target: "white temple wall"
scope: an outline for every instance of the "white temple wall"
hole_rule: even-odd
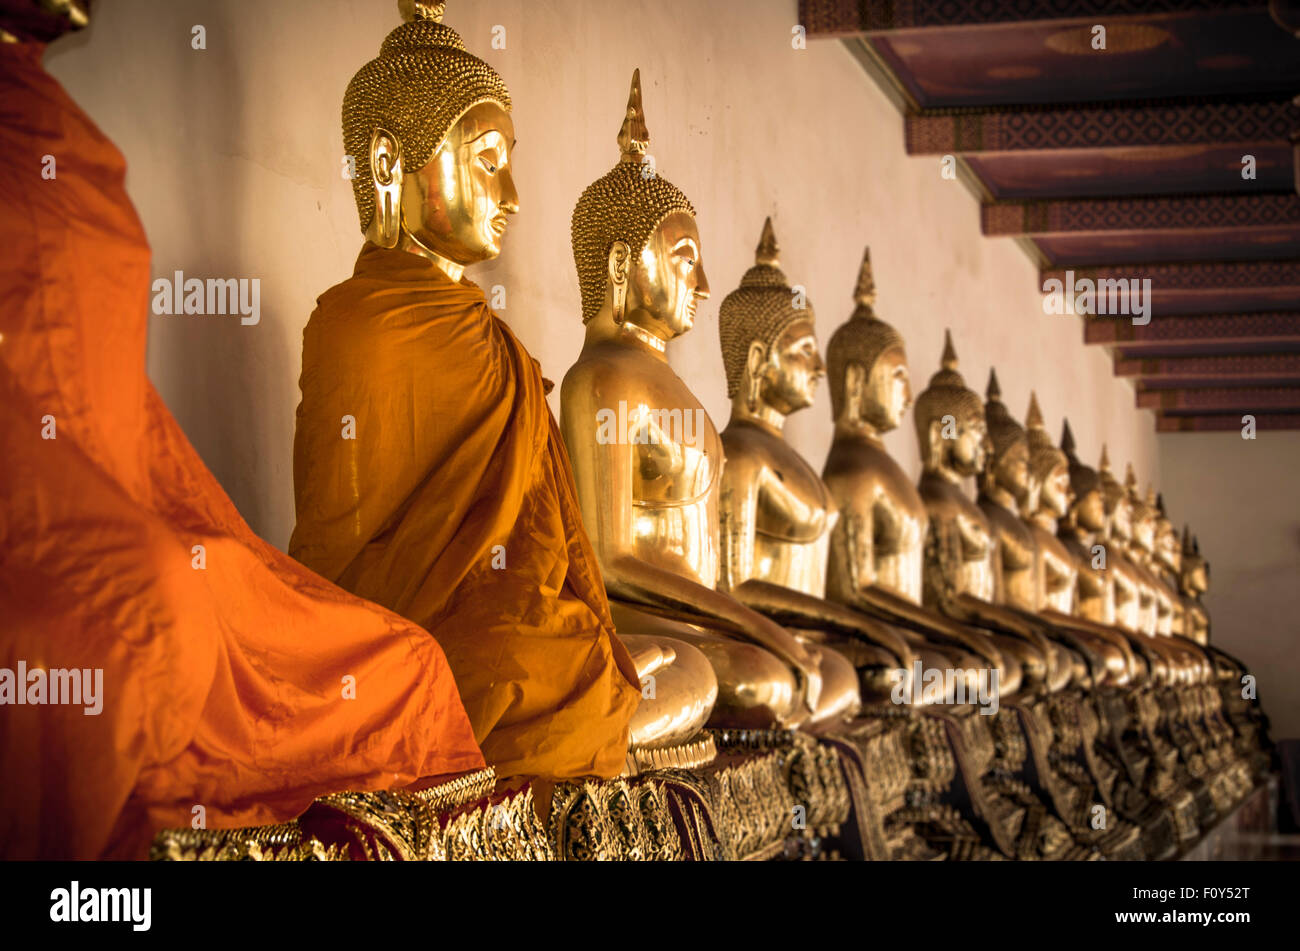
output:
[[[495,65],[511,88],[518,139],[515,174],[522,203],[500,260],[469,272],[482,285],[506,288],[505,317],[557,383],[582,346],[579,295],[569,242],[569,217],[581,189],[612,166],[632,67],[641,67],[652,153],[661,173],[684,190],[697,206],[712,299],[702,304],[695,331],[670,347],[671,359],[721,428],[729,413],[717,336],[717,306],[750,265],[764,215],[772,214],[788,278],[807,287],[823,342],[848,315],[863,245],[871,244],[882,315],[906,337],[917,393],[937,368],[944,327],[951,327],[967,382],[981,392],[995,362],[1008,406],[1022,417],[1034,387],[1054,436],[1068,413],[1083,458],[1095,461],[1104,439],[1118,468],[1132,460],[1143,483],[1161,476],[1151,414],[1135,409],[1131,385],[1113,377],[1106,352],[1084,346],[1077,318],[1044,316],[1034,266],[1011,240],[981,238],[977,203],[959,182],[941,179],[938,159],[905,156],[900,116],[838,41],[792,49],[795,0],[477,0],[449,0],[447,18],[474,52]],[[153,247],[155,276],[259,278],[261,320],[249,327],[234,317],[151,316],[149,371],[163,398],[255,531],[284,548],[294,521],[291,454],[302,331],[317,295],[349,275],[361,242],[344,161],[338,112],[347,82],[397,22],[396,0],[102,0],[87,32],[61,42],[47,65],[127,156],[129,187]],[[822,389],[817,405],[791,419],[791,439],[820,468],[831,439],[829,397]],[[886,442],[909,471],[920,470],[910,417]],[[1202,526],[1221,591],[1231,558]],[[1185,495],[1164,484],[1176,520],[1184,519]],[[192,49],[193,26],[205,27],[206,50]],[[505,27],[505,50],[491,49],[496,25]]]
[[[1193,434],[1162,434],[1157,438],[1162,470],[1170,476],[1162,490],[1168,510],[1178,519],[1189,521],[1211,566],[1211,586],[1205,602],[1211,617],[1212,642],[1241,659],[1258,678],[1259,695],[1270,718],[1273,738],[1300,737],[1300,538],[1300,432],[1261,432],[1254,441],[1243,439],[1238,432]]]

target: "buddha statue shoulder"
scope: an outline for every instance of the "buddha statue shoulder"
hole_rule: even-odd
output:
[[[582,351],[562,382],[561,419],[585,523],[590,529],[619,635],[633,652],[693,645],[703,652],[716,676],[717,698],[709,723],[717,726],[766,727],[815,721],[845,713],[844,698],[824,689],[823,654],[797,640],[789,631],[718,588],[719,502],[723,453],[720,437],[700,402],[667,361],[667,343],[692,329],[699,300],[709,296],[694,208],[685,195],[645,161],[648,141],[639,75],[635,72],[625,117],[618,136],[621,161],[584,191],[572,216],[572,237],[586,330]]]
[[[929,521],[927,509],[915,484],[884,446],[882,435],[897,428],[911,404],[912,396],[904,340],[896,329],[875,315],[876,289],[869,248],[865,251],[854,292],[855,309],[849,319],[836,329],[829,342],[827,356],[834,434],[822,475],[838,514],[832,530],[826,586],[828,598],[883,620],[900,632],[926,668],[973,670],[1003,661],[987,637],[922,604],[924,557]],[[1009,697],[1016,686],[1002,680],[1003,693]]]
[[[359,70],[348,86],[342,110],[345,149],[357,161],[353,190],[365,242],[351,278],[322,294],[305,331],[294,454],[297,519],[290,554],[342,587],[387,607],[425,627],[445,650],[483,754],[500,776],[615,776],[625,769],[630,724],[641,700],[636,666],[615,633],[594,554],[584,530],[571,474],[538,365],[465,274],[466,269],[498,256],[519,200],[513,177],[514,132],[509,91],[497,71],[467,51],[457,33],[441,21],[443,3],[408,0],[401,5],[407,21],[387,36],[377,57]],[[707,705],[708,677],[701,677],[692,705]]]
[[[722,301],[719,319],[720,343],[732,406],[730,420],[721,437],[726,460],[722,475],[720,506],[721,540],[719,587],[753,609],[799,631],[800,638],[830,644],[863,674],[862,685],[876,701],[889,697],[893,670],[911,671],[913,654],[902,636],[875,619],[825,598],[828,549],[838,511],[822,478],[784,438],[786,417],[812,404],[816,382],[825,374],[815,332],[813,307],[803,294],[793,291],[779,265],[775,236],[770,217],[764,224],[754,266],[746,272],[739,287]]]

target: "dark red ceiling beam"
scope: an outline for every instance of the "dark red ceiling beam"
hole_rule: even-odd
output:
[[[1241,414],[1204,415],[1194,416],[1168,415],[1156,413],[1156,432],[1192,432],[1225,431],[1242,432],[1244,425]],[[1256,431],[1280,431],[1300,429],[1300,413],[1277,413],[1273,414],[1254,414]]]
[[[1208,356],[1133,358],[1116,355],[1114,361],[1115,376],[1171,380],[1183,378],[1248,380],[1255,378],[1300,377],[1300,353],[1278,354],[1239,354]]]
[[[1170,415],[1225,412],[1253,413],[1285,411],[1300,411],[1300,385],[1287,387],[1236,387],[1180,388],[1141,391],[1136,394],[1137,408],[1161,410]]]
[[[1083,20],[1097,17],[1150,16],[1154,14],[1253,8],[1266,6],[1259,0],[799,0],[799,21],[811,36],[844,36],[869,32],[926,27],[1024,22],[1062,19]]]
[[[1132,148],[1159,146],[1218,145],[1233,143],[1271,145],[1288,144],[1290,134],[1300,126],[1300,107],[1286,97],[1252,101],[1230,100],[1193,103],[1173,101],[1142,101],[1121,105],[1112,104],[1066,107],[1003,107],[957,112],[932,111],[905,117],[905,146],[909,155],[1077,149]]]
[[[1080,281],[1151,279],[1150,312],[1154,316],[1242,312],[1286,311],[1300,309],[1300,260],[1285,259],[1268,261],[1145,263],[1117,266],[1043,269],[1040,273],[1040,289],[1047,280],[1057,280],[1068,286],[1068,273],[1072,272],[1076,287]],[[1129,320],[1125,316],[1110,319]]]
[[[1009,201],[984,203],[981,208],[981,224],[984,235],[1001,236],[1192,230],[1250,229],[1300,224],[1300,193],[1280,194],[1260,194],[1108,199],[1059,199],[1043,201]]]
[[[1084,322],[1084,341],[1089,344],[1120,345],[1126,350],[1152,349],[1211,343],[1228,347],[1245,344],[1297,344],[1300,350],[1300,311],[1247,314],[1225,314],[1152,317],[1150,323],[1140,326],[1128,321],[1109,318],[1092,318]]]

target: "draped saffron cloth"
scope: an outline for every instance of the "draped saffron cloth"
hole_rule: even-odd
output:
[[[470,281],[456,282],[422,256],[365,244],[351,278],[322,295],[305,331],[294,459],[297,521],[289,552],[346,589],[390,608],[428,628],[446,652],[483,753],[500,774],[559,778],[618,775],[625,763],[628,724],[639,700],[635,667],[615,633],[594,552],[582,526],[570,464],[548,404],[539,367]]]
[[[185,438],[145,376],[145,349],[150,296],[149,248],[125,190],[123,157],[42,68],[38,44],[0,44],[0,466],[0,803],[0,858],[144,858],[152,835],[162,827],[228,827],[285,821],[326,792],[387,788],[482,767],[483,761],[441,649],[416,625],[329,584],[254,535]],[[16,685],[14,675],[22,668],[51,671]],[[56,670],[62,673],[61,704],[52,703]],[[54,177],[41,176],[53,156]]]

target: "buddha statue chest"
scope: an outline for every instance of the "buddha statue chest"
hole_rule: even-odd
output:
[[[1087,619],[1106,624],[1115,624],[1113,594],[1110,589],[1105,571],[1093,568],[1091,551],[1080,541],[1070,538],[1062,539],[1062,545],[1072,560],[1075,571],[1076,587],[1075,613]]]
[[[834,443],[827,462],[825,477],[842,513],[841,518],[849,520],[855,531],[869,532],[869,538],[858,540],[850,547],[854,557],[871,563],[857,566],[856,577],[872,579],[874,584],[914,603],[921,603],[925,545],[929,521],[925,505],[916,487],[879,442],[863,440],[841,440]]]
[[[1077,571],[1074,559],[1061,541],[1045,529],[1036,525],[1031,527],[1035,542],[1037,583],[1040,595],[1040,608],[1053,610],[1065,615],[1074,614],[1077,578]]]
[[[982,497],[978,506],[988,520],[991,535],[996,541],[995,557],[999,560],[1002,579],[1002,597],[1006,604],[1031,612],[1039,609],[1039,593],[1035,576],[1036,546],[1032,531],[1015,513],[1003,505]]]
[[[721,440],[705,410],[666,364],[653,363],[642,372],[642,384],[636,393],[619,393],[610,408],[617,414],[620,440],[625,433],[628,451],[632,454],[632,514],[636,556],[646,561],[713,587],[717,579],[718,491],[723,458]]]
[[[926,556],[935,560],[934,566],[942,575],[946,584],[955,594],[966,594],[991,603],[995,595],[992,557],[996,554],[992,532],[987,518],[980,508],[962,492],[960,485],[934,473],[925,473],[922,478],[920,489],[929,517],[929,551]]]
[[[830,534],[837,517],[834,502],[821,478],[783,438],[755,424],[731,426],[721,439],[727,462],[724,491],[746,495],[753,512],[754,537],[753,576],[759,579],[821,598],[825,592],[825,572]]]

